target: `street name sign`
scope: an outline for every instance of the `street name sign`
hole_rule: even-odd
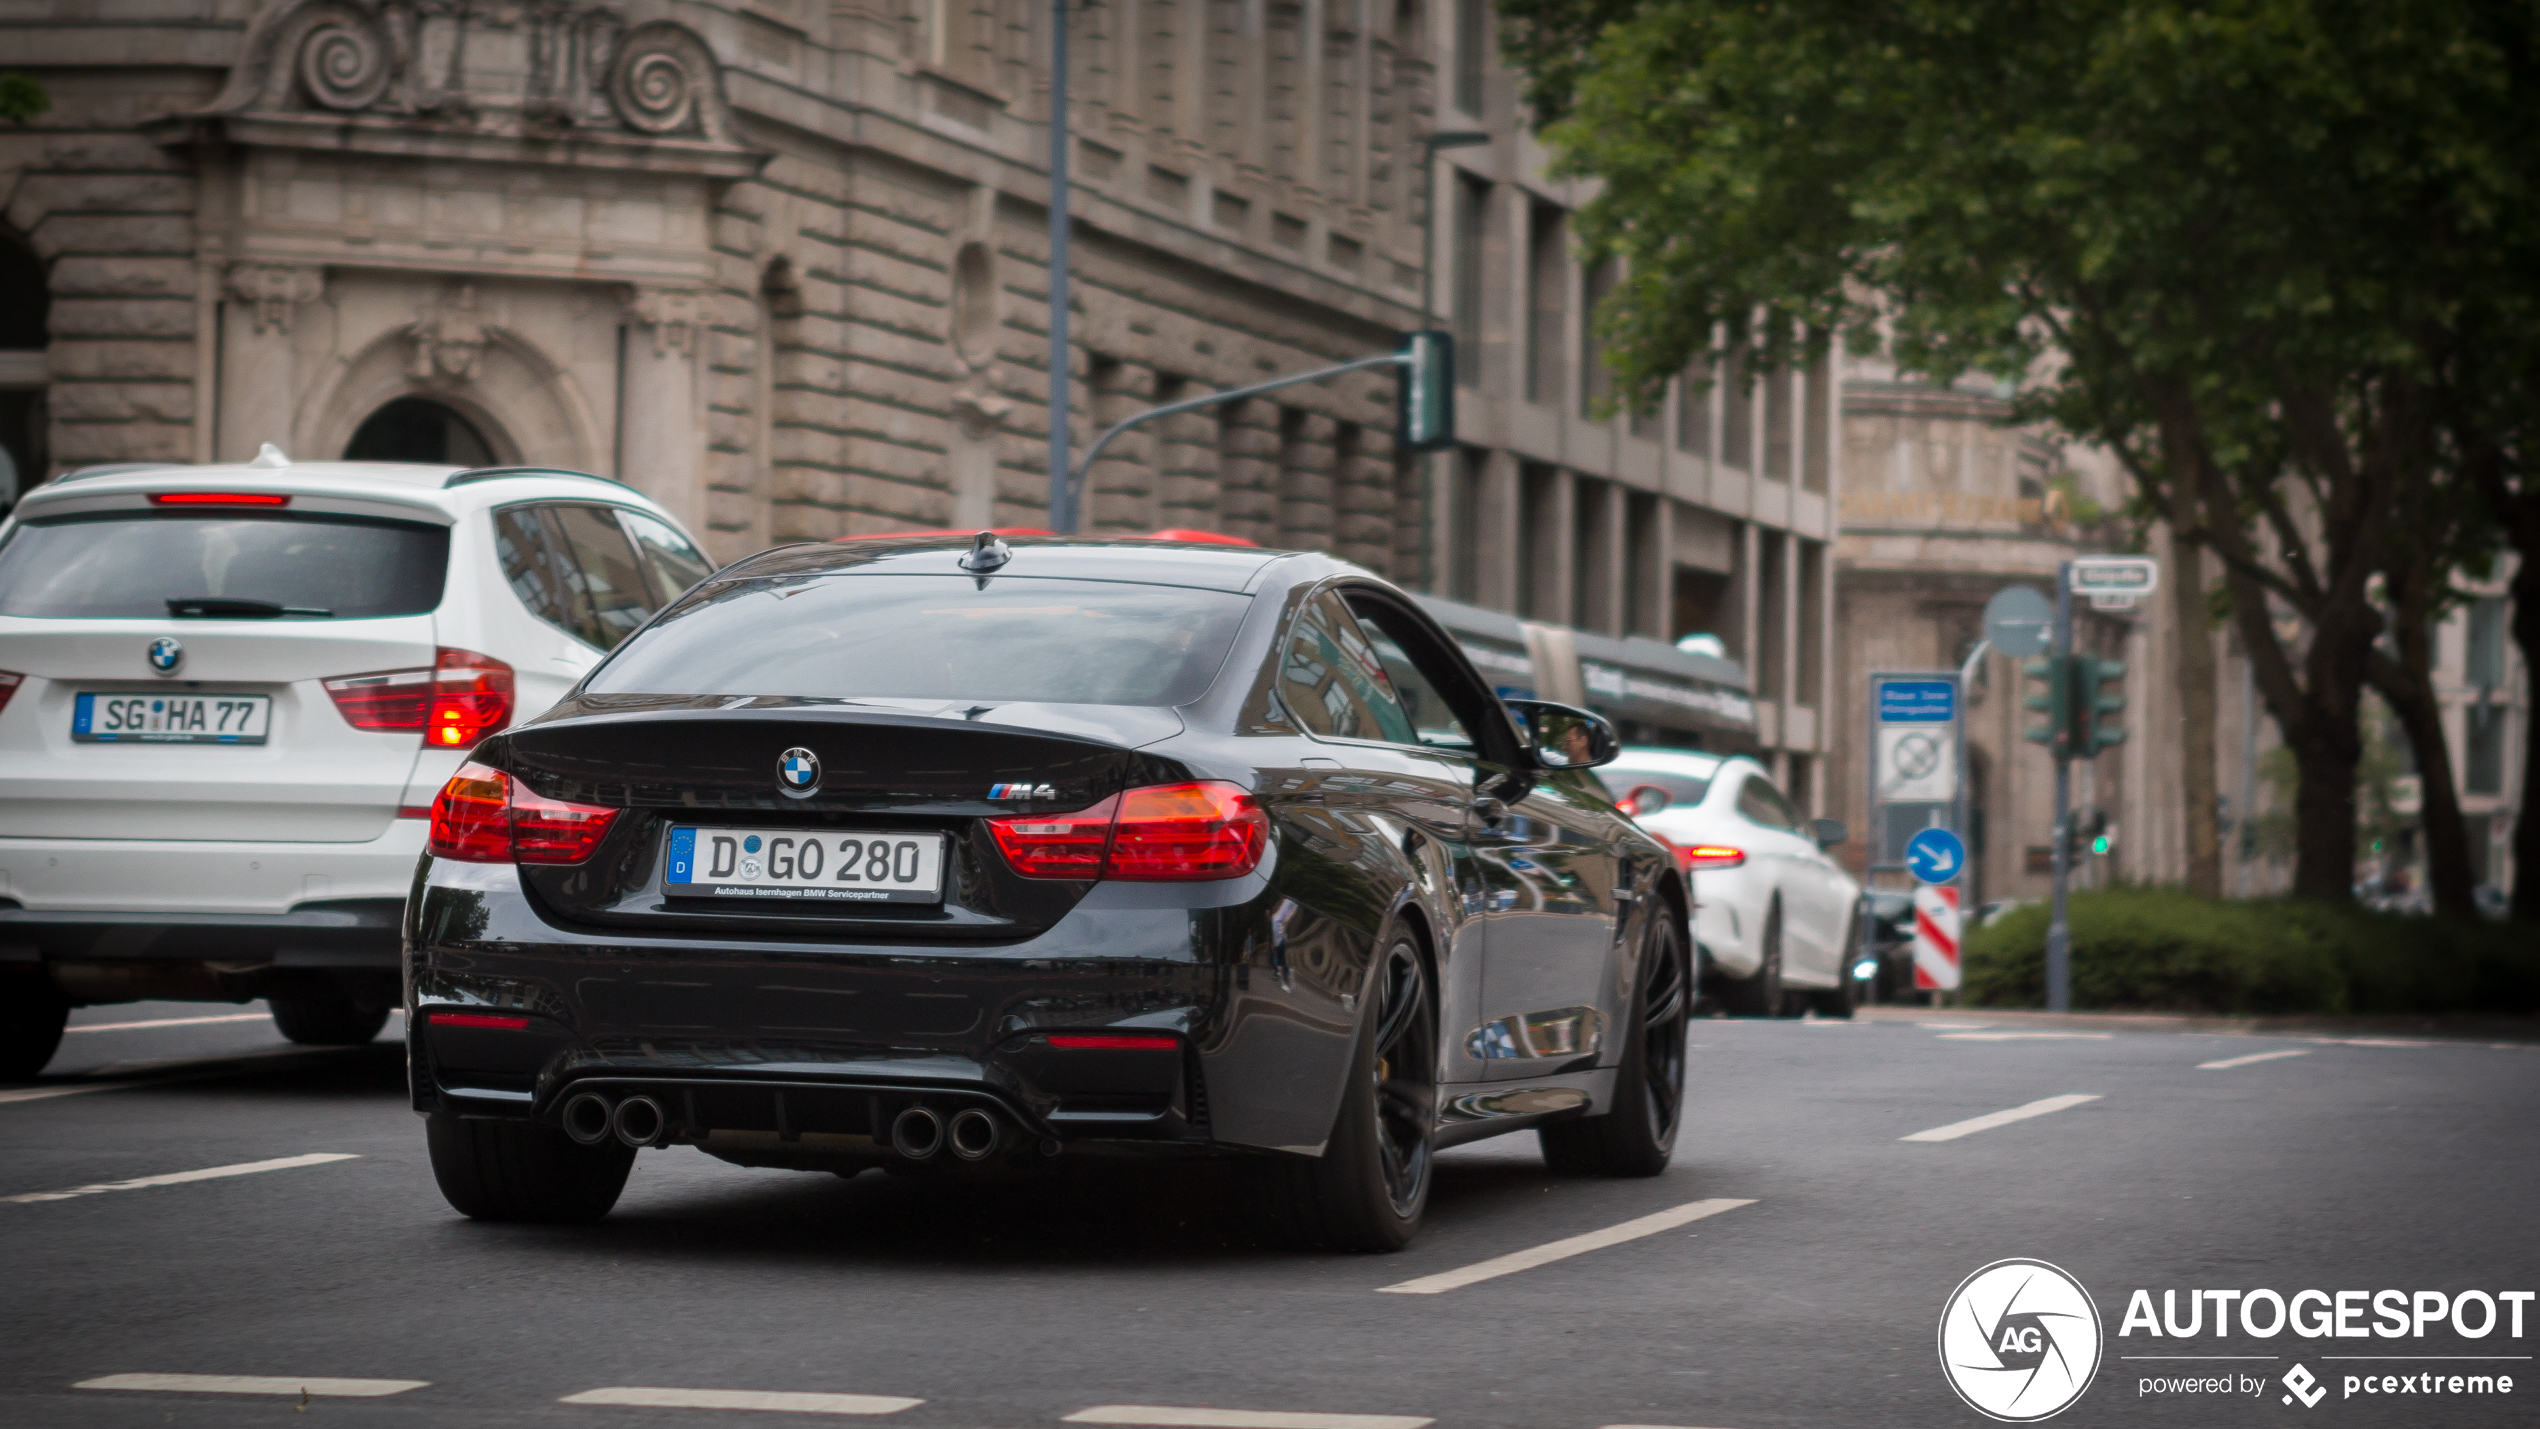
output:
[[[2153,558],[2146,556],[2084,556],[2070,561],[2070,589],[2077,595],[2141,597],[2153,593],[2158,586],[2158,567]]]
[[[1898,679],[1883,681],[1878,687],[1878,720],[1882,723],[1948,723],[1956,716],[1956,691],[1954,682],[1948,679]]]

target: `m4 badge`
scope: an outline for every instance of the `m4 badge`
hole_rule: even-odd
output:
[[[1055,786],[1045,783],[1037,785],[1025,783],[1001,783],[990,786],[987,797],[991,800],[1009,800],[1052,799],[1056,797]]]

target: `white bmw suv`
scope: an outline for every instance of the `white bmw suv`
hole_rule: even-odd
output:
[[[249,465],[92,468],[32,490],[0,526],[0,1080],[32,1076],[51,1058],[70,1006],[154,998],[271,1002],[280,1031],[297,1042],[367,1042],[398,1001],[399,918],[435,794],[482,737],[545,711],[626,634],[712,569],[696,544],[661,507],[619,482],[561,470],[335,462],[294,464],[269,447]]]
[[[1829,1016],[1850,1016],[1855,1002],[1851,950],[1857,943],[1861,886],[1826,852],[1846,838],[1841,821],[1797,816],[1763,767],[1750,758],[1627,746],[1615,761],[1594,771],[1618,802],[1643,827],[1671,843],[1693,889],[1695,937],[1708,970],[1731,1011],[1763,1016],[1794,1015],[1810,1007]]]

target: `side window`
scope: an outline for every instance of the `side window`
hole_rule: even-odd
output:
[[[652,577],[661,605],[666,605],[712,572],[712,563],[674,529],[648,515],[624,510],[619,513],[634,542],[636,551]]]
[[[1475,750],[1475,740],[1440,691],[1437,684],[1383,627],[1381,610],[1373,608],[1352,611],[1362,616],[1360,624],[1413,727],[1418,743],[1469,754]]]
[[[537,507],[518,506],[496,511],[494,521],[496,553],[504,578],[527,608],[541,620],[577,635],[585,635],[584,627],[566,598],[572,588]]]
[[[1779,792],[1763,776],[1750,776],[1741,787],[1738,796],[1739,813],[1752,822],[1786,832],[1797,832],[1797,820]]]
[[[569,578],[586,607],[590,628],[583,635],[604,650],[613,648],[647,618],[652,610],[642,571],[632,547],[612,508],[577,505],[559,505],[549,508],[570,550]]]
[[[1312,597],[1299,612],[1281,656],[1280,693],[1293,718],[1311,732],[1334,737],[1408,744],[1418,740],[1374,647],[1359,624],[1329,591]]]

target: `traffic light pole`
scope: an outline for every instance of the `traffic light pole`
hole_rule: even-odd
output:
[[[2056,749],[2055,761],[2052,884],[2052,914],[2045,947],[2048,1010],[2059,1013],[2071,1010],[2070,937],[2067,902],[2070,867],[2071,789],[2071,761],[2074,751],[2068,747]],[[2074,620],[2071,584],[2072,563],[2067,561],[2058,566],[2053,651],[2057,680],[2066,679],[2074,645]]]

